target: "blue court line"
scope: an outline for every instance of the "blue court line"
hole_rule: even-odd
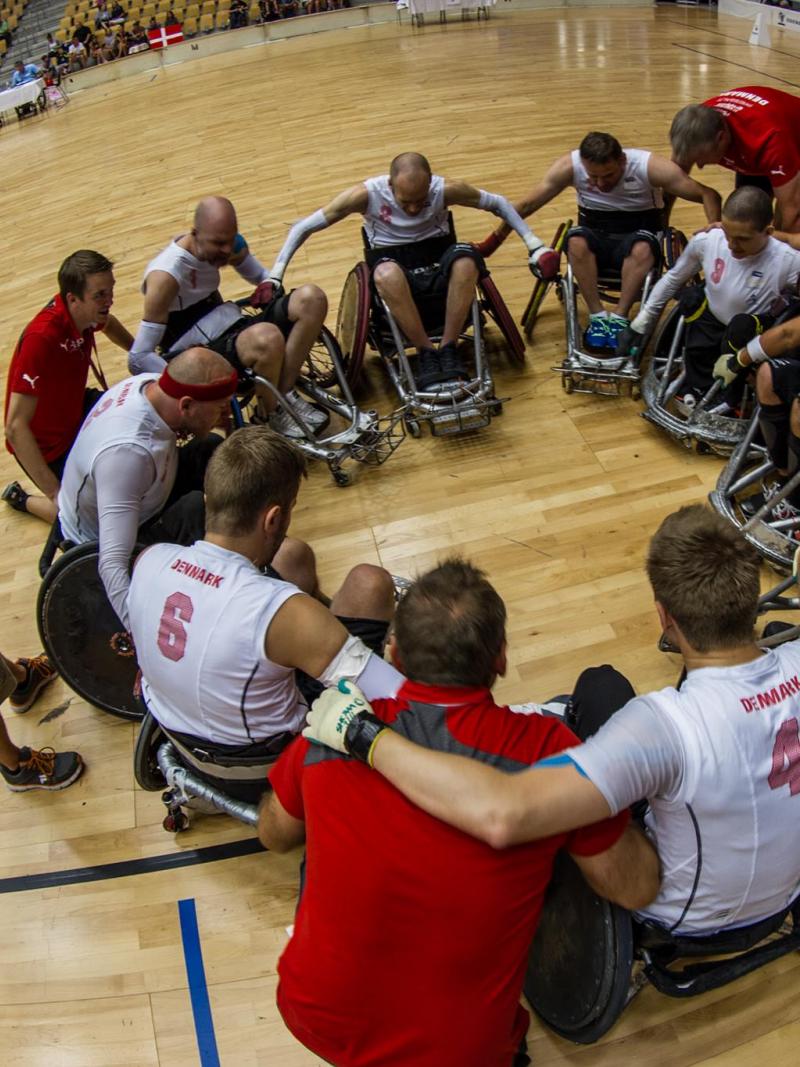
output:
[[[202,1067],[220,1067],[220,1063],[209,1000],[199,935],[195,902],[193,898],[178,900],[178,906],[185,963],[197,1042]]]

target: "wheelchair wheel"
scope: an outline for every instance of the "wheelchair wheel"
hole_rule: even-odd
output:
[[[37,621],[42,642],[53,664],[70,687],[87,702],[120,718],[137,721],[143,719],[143,711],[133,693],[138,667],[133,648],[128,644],[121,624],[108,600],[97,569],[98,551],[96,542],[71,548],[49,570],[40,587],[37,604]]]
[[[562,851],[557,857],[530,954],[528,968],[523,989],[532,1007],[547,1026],[565,1038],[580,1044],[590,1044],[602,1037],[618,1019],[627,1000],[633,961],[633,932],[630,914],[596,895],[584,880],[573,860]]]
[[[327,327],[323,326],[318,338],[313,344],[306,362],[306,373],[321,389],[329,389],[337,384],[337,377],[335,369],[337,361],[342,365],[342,353],[335,336]]]
[[[337,317],[336,336],[341,352],[346,380],[351,387],[355,387],[361,375],[369,328],[370,310],[370,279],[368,267],[365,262],[360,262],[349,273],[344,284]]]
[[[134,753],[134,773],[136,781],[143,790],[152,792],[163,790],[167,784],[157,761],[157,752],[161,744],[165,742],[166,737],[157,721],[149,712],[144,715],[137,737]]]
[[[505,303],[499,293],[491,277],[488,275],[477,282],[481,293],[481,307],[494,321],[502,333],[507,345],[510,363],[518,367],[524,367],[526,355],[525,344]]]

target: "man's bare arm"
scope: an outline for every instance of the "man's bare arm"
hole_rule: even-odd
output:
[[[348,638],[346,628],[327,608],[314,598],[302,594],[290,597],[276,612],[268,629],[265,639],[265,653],[272,662],[287,667],[301,669],[314,678],[321,676]]]
[[[796,175],[794,179],[774,189],[775,201],[775,228],[794,235],[800,231],[800,175]]]
[[[287,852],[305,841],[305,822],[290,816],[271,789],[264,796],[259,807],[258,820],[258,836],[261,843],[266,848],[277,853]]]
[[[775,326],[750,341],[747,346],[739,351],[737,358],[741,366],[746,367],[781,355],[800,345],[800,318],[795,318]]]
[[[18,460],[43,494],[53,500],[56,499],[60,486],[59,481],[50,469],[32,432],[31,425],[38,403],[38,397],[12,392],[10,396],[9,405],[5,426],[5,436],[11,445]]]
[[[145,280],[145,292],[143,318],[140,324],[130,350],[128,363],[131,373],[158,372],[166,366],[166,361],[156,351],[164,335],[171,305],[179,290],[178,281],[165,271],[155,270],[149,273]]]
[[[605,851],[593,856],[571,855],[587,882],[601,896],[631,910],[641,908],[651,902],[658,892],[660,879],[658,855],[652,845],[638,828],[629,826],[615,844]]]
[[[717,191],[690,178],[682,168],[670,160],[651,154],[648,164],[648,179],[653,186],[660,188],[671,198],[680,198],[691,202],[702,203],[708,223],[718,222],[721,218],[722,200]]]
[[[414,744],[386,729],[374,747],[372,765],[411,801],[429,813],[496,848],[501,848],[590,824],[611,815],[610,808],[600,791],[571,764],[537,768],[510,775],[469,758],[440,753]]]
[[[113,344],[127,352],[130,350],[134,342],[134,338],[130,333],[113,314],[109,314],[106,323],[102,332]]]

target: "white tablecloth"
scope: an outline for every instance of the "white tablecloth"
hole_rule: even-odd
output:
[[[480,7],[494,6],[497,0],[409,0],[409,8],[412,15],[436,13],[451,10],[472,9]]]
[[[38,79],[0,92],[0,113],[36,100],[44,88],[44,80]]]

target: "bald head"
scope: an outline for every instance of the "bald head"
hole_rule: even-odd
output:
[[[227,225],[237,229],[236,213],[233,204],[226,198],[218,196],[206,196],[198,203],[194,215],[194,228],[206,228],[210,226]]]
[[[408,152],[395,157],[390,166],[390,184],[396,201],[405,213],[412,216],[418,215],[425,206],[431,183],[431,170],[427,159],[419,153]]]
[[[428,159],[419,153],[413,152],[405,152],[395,157],[390,166],[390,177],[393,181],[402,175],[411,177],[416,176],[426,178],[429,182],[432,173]]]
[[[192,347],[181,353],[169,362],[169,376],[173,381],[184,384],[195,385],[206,384],[224,378],[230,377],[232,370],[232,366],[224,357],[209,349],[201,347]]]
[[[216,196],[207,196],[200,201],[195,210],[192,234],[194,246],[191,250],[197,258],[214,266],[221,267],[229,262],[233,254],[238,228],[236,213],[232,204],[227,198]]]

